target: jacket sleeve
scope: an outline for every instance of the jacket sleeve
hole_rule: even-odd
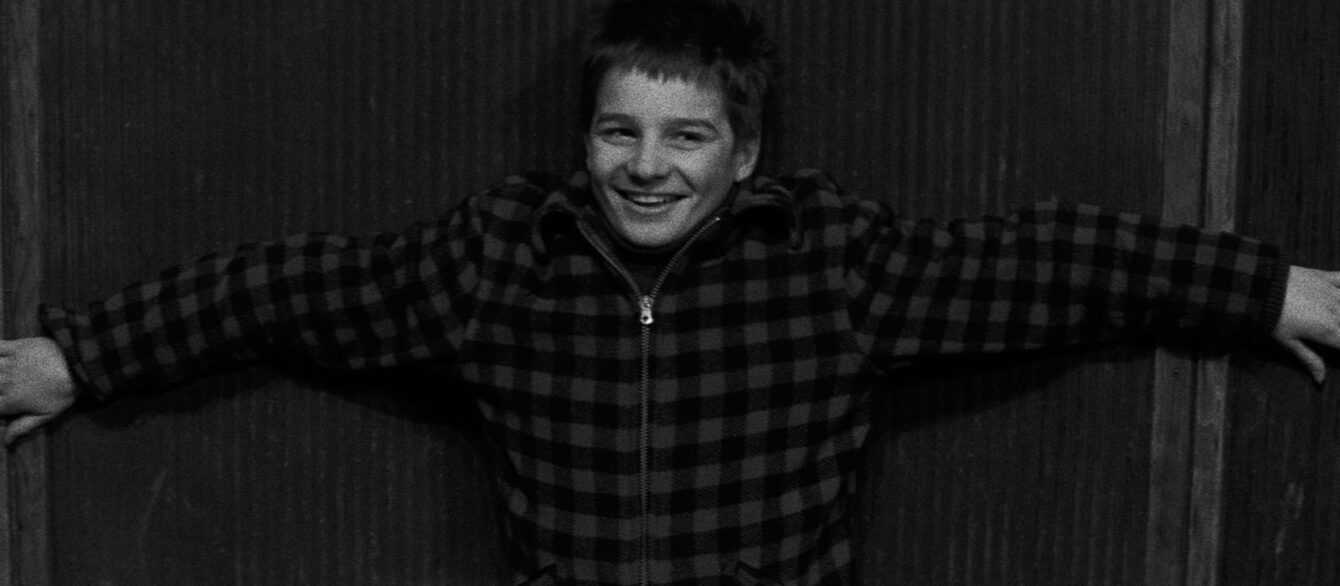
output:
[[[420,360],[449,358],[458,347],[478,274],[475,264],[481,231],[469,205],[462,205],[440,221],[422,224],[402,233],[353,238],[324,234],[298,235],[277,242],[243,245],[228,255],[212,255],[163,272],[157,280],[135,284],[106,299],[89,304],[80,311],[43,305],[38,316],[45,333],[62,347],[73,376],[86,395],[105,400],[122,391],[154,389],[261,358],[308,362],[324,368],[350,370],[401,366]]]
[[[847,206],[853,254],[848,259],[854,324],[875,359],[897,359],[949,354],[1005,352],[1103,340],[1125,333],[1177,330],[1222,337],[1272,330],[1281,313],[1288,268],[1274,247],[1242,236],[1160,223],[1155,218],[1105,211],[1093,206],[1044,203],[1022,209],[1008,217],[943,223],[900,219],[881,203],[861,202]]]

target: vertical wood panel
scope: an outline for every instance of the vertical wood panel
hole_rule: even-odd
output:
[[[1203,382],[1196,357],[1161,348],[1156,354],[1153,393],[1153,423],[1150,458],[1151,472],[1145,577],[1146,584],[1187,584],[1188,528],[1190,506],[1195,397]],[[1197,224],[1202,220],[1202,182],[1204,178],[1206,79],[1206,32],[1209,19],[1208,3],[1201,0],[1170,0],[1169,7],[1166,99],[1162,148],[1163,166],[1163,217],[1169,221]]]
[[[1340,546],[1340,401],[1336,381],[1337,354],[1331,351],[1326,357],[1332,368],[1326,386],[1318,390],[1290,356],[1258,353],[1234,357],[1229,407],[1233,431],[1228,442],[1222,583],[1228,586],[1278,584],[1334,584],[1340,582],[1340,567],[1334,553]],[[1236,211],[1241,230],[1280,243],[1291,264],[1340,268],[1340,196],[1340,107],[1340,6],[1325,0],[1276,2],[1244,1],[1242,131],[1239,171],[1242,198]]]
[[[36,334],[35,314],[42,271],[42,243],[43,184],[39,38],[40,32],[39,1],[12,0],[0,6],[0,74],[4,77],[3,104],[0,108],[0,226],[0,282],[3,286],[3,336],[10,337]],[[5,508],[0,517],[4,521],[0,546],[0,583],[42,586],[50,583],[51,566],[48,511],[47,440],[41,434],[0,455],[0,505]]]
[[[1227,444],[1231,433],[1228,406],[1230,364],[1228,358],[1223,356],[1203,359],[1199,373],[1200,382],[1195,392],[1196,399],[1188,537],[1187,585],[1219,585],[1223,556],[1223,527]],[[1210,39],[1207,44],[1210,61],[1208,76],[1206,172],[1204,195],[1203,225],[1211,229],[1236,230],[1235,213],[1239,196],[1238,173],[1242,79],[1242,0],[1219,0],[1211,3]]]
[[[809,12],[795,2],[781,24],[783,39],[793,34],[854,39],[850,44],[811,38],[791,46],[791,83],[803,88],[788,97],[784,154],[798,164],[827,164],[856,190],[884,198],[911,215],[955,216],[1005,212],[1020,204],[1055,198],[1158,214],[1164,206],[1162,145],[1169,2],[1053,2],[932,2],[862,3],[851,11]],[[889,426],[871,445],[861,488],[866,540],[862,549],[862,577],[868,584],[1005,585],[1137,584],[1144,583],[1149,505],[1153,353],[1144,345],[1119,346],[981,361],[945,361],[888,382],[877,417]]]
[[[785,66],[782,131],[771,136],[767,171],[787,171],[803,165],[833,170],[848,190],[892,201],[907,214],[946,217],[1006,212],[1021,204],[1058,197],[1155,214],[1161,210],[1161,188],[1158,174],[1160,134],[1153,131],[1162,103],[1166,2],[1077,2],[1055,0],[1039,2],[888,2],[860,0],[833,5],[807,0],[763,3],[770,28],[777,33]]]
[[[0,73],[6,90],[0,100],[0,290],[10,283],[6,275],[9,265],[3,258],[9,256],[10,248],[3,244],[9,233],[4,227],[3,220],[9,217],[8,213],[13,172],[17,165],[13,158],[14,148],[11,142],[15,125],[13,104],[15,93],[11,88],[16,85],[13,40],[19,37],[15,24],[21,20],[12,12],[18,5],[7,3],[0,7],[4,11],[0,21]],[[0,557],[0,586],[12,586],[14,570],[12,530],[14,526],[10,510],[14,508],[10,487],[11,468],[9,451],[0,452],[0,513],[0,552],[4,552]],[[4,327],[0,332],[6,334],[12,319],[9,310],[11,303],[8,295],[1,295],[0,300],[0,314],[4,321]]]

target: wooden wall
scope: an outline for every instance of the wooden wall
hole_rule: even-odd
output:
[[[3,0],[5,106],[0,208],[6,335],[31,333],[35,299],[73,305],[205,252],[309,229],[362,233],[403,227],[519,169],[565,170],[581,163],[573,124],[580,29],[600,2],[507,0],[354,2]],[[764,173],[811,166],[831,170],[848,189],[888,200],[911,215],[975,215],[1046,198],[1082,201],[1247,232],[1278,241],[1302,262],[1339,266],[1336,197],[1337,10],[1325,2],[1169,0],[849,1],[787,0],[758,3],[780,43],[786,65],[780,127],[766,138]],[[1238,354],[1233,363],[1187,350],[1158,350],[1147,338],[1020,359],[930,365],[888,383],[862,483],[862,572],[864,584],[1324,584],[1334,582],[1334,396],[1312,392],[1299,369],[1268,347]],[[489,452],[451,386],[431,379],[341,381],[260,367],[81,412],[3,458],[5,514],[0,584],[493,584],[505,576]]]
[[[1340,20],[1340,6],[1324,0],[1303,0],[1296,2],[1248,2],[1246,13],[1239,206],[1241,230],[1281,243],[1286,253],[1302,265],[1340,267]],[[1340,562],[1334,554],[1340,544],[1340,398],[1334,367],[1324,388],[1314,389],[1291,363],[1271,360],[1268,354],[1250,353],[1235,356],[1230,397],[1230,437],[1226,474],[1224,584],[1340,584]],[[1340,365],[1340,353],[1326,354],[1331,366]]]

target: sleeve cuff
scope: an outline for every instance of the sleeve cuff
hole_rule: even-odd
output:
[[[70,374],[77,388],[80,399],[104,403],[111,395],[113,386],[108,375],[97,363],[98,352],[95,345],[91,340],[91,323],[87,317],[65,309],[43,304],[38,308],[38,320],[43,334],[55,341],[65,357]]]
[[[1283,258],[1275,257],[1271,278],[1262,307],[1261,323],[1265,328],[1266,333],[1270,333],[1275,330],[1282,315],[1291,267]]]

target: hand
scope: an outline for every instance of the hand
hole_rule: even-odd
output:
[[[1318,384],[1324,382],[1327,368],[1325,362],[1307,343],[1314,343],[1340,349],[1340,272],[1328,272],[1302,267],[1292,266],[1289,273],[1283,311],[1279,322],[1273,334],[1276,339],[1298,357],[1304,364]]]
[[[76,393],[64,356],[54,341],[46,338],[26,338],[14,340],[0,340],[0,417],[10,419],[4,437],[5,445],[12,445],[15,440],[54,419],[73,405]]]

